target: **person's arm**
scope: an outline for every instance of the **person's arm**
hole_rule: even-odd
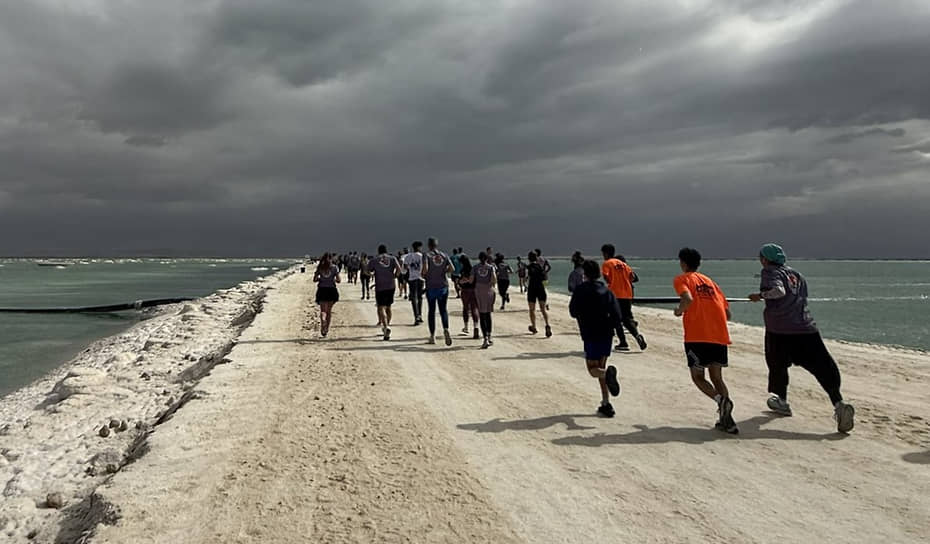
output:
[[[334,279],[334,282],[337,284],[341,283],[341,279],[340,274],[341,270],[337,268]]]
[[[693,299],[691,293],[687,290],[683,290],[680,294],[680,300],[679,304],[674,311],[674,315],[679,317],[683,315],[691,305],[693,303]]]
[[[317,268],[314,273],[312,281],[317,284],[320,280],[320,273],[319,268]]]
[[[608,305],[608,315],[612,328],[616,329],[622,326],[622,313],[620,309],[618,301],[612,293],[608,291],[609,300]]]
[[[760,292],[751,294],[748,297],[751,301],[756,302],[763,300],[774,300],[786,296],[787,292],[783,283],[778,275],[768,270],[763,269],[761,276]]]
[[[451,260],[447,258],[446,263],[446,274],[453,274],[455,269],[453,264]]]
[[[573,318],[577,318],[579,313],[578,302],[578,298],[576,293],[573,293],[570,300],[569,309],[570,316]]]

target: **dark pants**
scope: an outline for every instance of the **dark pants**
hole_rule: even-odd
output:
[[[370,288],[371,278],[368,276],[361,276],[362,294],[363,297],[370,297]]]
[[[411,304],[414,317],[417,320],[422,320],[422,310],[425,282],[422,280],[412,280],[408,283],[409,289],[409,297]]]
[[[449,320],[447,308],[448,296],[448,289],[432,289],[427,291],[428,311],[428,323],[430,335],[435,335],[436,325],[435,317],[437,306],[439,310],[441,320],[444,330],[449,328]]]
[[[617,299],[618,304],[621,311],[621,326],[616,327],[616,332],[620,346],[628,346],[628,344],[623,329],[626,328],[635,339],[639,334],[638,325],[633,317],[632,308],[632,300],[628,299]]]
[[[504,304],[510,301],[508,291],[510,284],[509,280],[500,279],[498,282],[498,291],[501,297],[502,306],[503,308]]]
[[[840,392],[841,376],[837,365],[824,344],[820,333],[790,334],[765,333],[765,352],[766,362],[769,370],[768,391],[786,400],[789,380],[788,368],[794,364],[802,367],[812,374],[829,396],[833,405],[842,400]]]
[[[479,316],[480,325],[483,337],[487,338],[491,336],[492,330],[492,313],[480,313]]]

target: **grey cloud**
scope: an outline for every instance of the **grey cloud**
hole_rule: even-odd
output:
[[[924,241],[891,234],[930,228],[915,198],[928,167],[930,111],[927,100],[930,9],[922,2],[708,0],[703,2],[488,2],[347,0],[338,2],[220,0],[213,2],[116,3],[100,0],[84,11],[32,1],[0,5],[0,195],[0,229],[30,234],[0,242],[0,254],[50,249],[80,253],[96,247],[120,252],[169,247],[183,253],[301,253],[323,246],[371,246],[375,237],[394,245],[433,234],[458,245],[488,245],[512,251],[544,241],[550,253],[560,253],[611,233],[629,255],[671,255],[686,239],[711,254],[744,255],[774,231],[805,254],[842,254],[851,220],[861,228],[859,249],[873,256],[927,255]],[[112,221],[131,223],[113,230]]]
[[[890,130],[878,127],[860,131],[849,132],[837,135],[827,139],[826,143],[840,144],[849,143],[853,141],[877,135],[898,138],[902,137],[906,135],[906,131],[901,128],[890,129]]]

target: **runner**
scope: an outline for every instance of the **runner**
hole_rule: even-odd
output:
[[[400,296],[406,300],[408,299],[407,292],[407,271],[403,264],[405,256],[403,252],[398,251],[396,256],[398,264],[400,265],[400,270],[399,275],[397,278],[397,285]]]
[[[451,346],[452,340],[449,330],[449,320],[447,308],[449,293],[447,275],[454,269],[449,257],[438,249],[438,241],[434,238],[428,238],[428,252],[423,262],[424,268],[422,273],[426,279],[428,310],[428,324],[430,336],[427,344],[435,344],[435,334],[436,326],[435,313],[438,306],[443,327],[446,346]]]
[[[527,267],[527,275],[528,281],[526,291],[530,317],[529,333],[537,334],[535,309],[538,301],[545,324],[545,332],[547,338],[551,337],[552,333],[548,318],[547,301],[547,294],[544,282],[546,277],[543,267],[538,262],[538,258],[535,252],[530,252],[528,255],[529,264]]]
[[[409,291],[409,298],[412,307],[414,319],[414,325],[418,325],[423,322],[422,315],[422,307],[424,291],[424,283],[421,275],[423,267],[423,256],[420,250],[422,247],[422,242],[416,241],[412,243],[413,252],[409,253],[404,256],[404,267],[407,271]]]
[[[526,285],[527,268],[526,264],[522,259],[522,257],[517,257],[517,271],[519,283],[520,292],[522,295],[525,291]]]
[[[583,268],[583,265],[585,261],[580,251],[575,251],[571,258],[574,268],[568,278],[568,285],[567,285],[569,293],[573,293],[576,287],[586,280]],[[600,277],[600,272],[597,276]]]
[[[786,265],[786,256],[782,248],[775,244],[766,244],[761,248],[759,258],[762,265],[760,292],[748,295],[753,302],[765,301],[764,317],[765,327],[765,357],[769,372],[768,389],[770,396],[767,402],[768,407],[775,412],[787,416],[792,414],[787,398],[790,365],[798,365],[812,373],[832,401],[838,432],[847,433],[854,428],[854,407],[844,401],[840,391],[841,375],[837,365],[824,344],[818,328],[809,311],[808,304],[808,289],[806,281],[800,273]]]
[[[607,366],[606,362],[611,353],[614,331],[621,321],[620,309],[614,296],[600,280],[599,265],[593,261],[584,261],[582,265],[585,280],[574,288],[569,307],[570,315],[577,320],[584,346],[586,363],[589,374],[598,379],[602,397],[597,413],[609,418],[614,417],[615,411],[609,400],[609,395],[620,396],[621,389],[617,376],[617,369],[613,365]]]
[[[456,249],[453,249],[453,253],[451,259],[451,263],[453,267],[452,275],[452,281],[456,294],[456,298],[460,298],[460,287],[459,282],[461,278],[461,271],[462,267],[460,257],[462,252],[460,247]]]
[[[501,297],[501,305],[500,309],[502,312],[505,308],[506,304],[510,302],[509,290],[510,282],[510,277],[513,271],[509,264],[505,263],[505,257],[499,253],[495,259],[495,264],[497,279],[498,291]]]
[[[321,317],[320,318],[320,333],[322,337],[326,337],[330,327],[333,306],[339,299],[339,292],[337,286],[341,281],[339,268],[333,264],[331,254],[325,252],[313,276],[313,282],[318,283],[315,299],[316,303],[320,306]]]
[[[623,324],[636,340],[641,350],[645,350],[647,346],[645,339],[638,331],[637,324],[633,317],[632,308],[633,291],[632,286],[633,271],[628,264],[616,258],[616,250],[612,244],[604,244],[601,249],[604,260],[602,267],[602,274],[608,286],[617,299],[621,310]],[[616,350],[625,352],[630,350],[622,326],[617,329],[618,343]]]
[[[714,428],[736,435],[739,431],[732,416],[733,404],[723,377],[723,368],[728,367],[728,346],[731,342],[727,324],[731,314],[725,295],[712,279],[698,272],[701,262],[701,255],[696,249],[684,248],[679,251],[680,267],[683,273],[674,279],[673,284],[676,293],[681,299],[673,314],[683,318],[684,338],[684,348],[692,380],[699,390],[716,402],[719,416]],[[710,381],[705,378],[705,369],[709,375]]]
[[[537,260],[538,264],[542,267],[545,277],[543,283],[545,288],[548,288],[549,282],[549,274],[551,270],[551,265],[548,260],[543,257],[540,249],[536,248],[534,251],[537,256]],[[547,300],[544,305],[540,305],[548,312],[550,308]]]
[[[460,294],[463,306],[463,315],[464,325],[462,333],[466,335],[469,334],[469,317],[472,318],[473,328],[473,339],[479,339],[479,319],[475,288],[476,288],[472,275],[473,267],[469,258],[463,253],[459,253],[459,259],[462,265],[461,271],[462,275],[459,281]]]
[[[363,300],[370,299],[370,285],[372,274],[371,261],[366,253],[362,253],[360,261],[360,275],[362,294],[361,299]]]
[[[475,288],[476,299],[483,341],[482,349],[487,349],[493,342],[491,337],[492,329],[492,314],[494,309],[495,297],[494,286],[497,281],[496,268],[491,262],[491,257],[483,251],[479,256],[479,264],[472,269],[472,281]]]
[[[376,302],[378,307],[379,324],[382,328],[383,336],[385,341],[390,340],[391,331],[390,327],[392,318],[392,307],[394,299],[396,286],[396,280],[400,273],[401,268],[396,258],[387,252],[386,246],[382,244],[378,249],[379,256],[375,258],[372,265],[374,274]]]

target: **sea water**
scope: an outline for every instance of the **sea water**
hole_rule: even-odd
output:
[[[243,281],[263,276],[290,265],[292,261],[277,259],[234,260],[230,259],[103,259],[67,260],[64,267],[39,267],[34,260],[8,260],[0,260],[0,308],[32,308],[94,306],[125,303],[146,299],[196,297],[207,295],[219,289],[231,287]],[[105,314],[28,314],[0,313],[0,396],[27,384],[66,362],[95,340],[121,332],[140,320],[143,314],[135,311]]]
[[[930,261],[859,261],[795,260],[789,263],[808,280],[810,309],[824,337],[854,342],[882,344],[930,351]],[[702,265],[700,271],[713,279],[729,298],[742,298],[759,291],[760,263],[754,260],[709,260]],[[678,260],[647,260],[629,259],[640,280],[635,286],[635,295],[646,297],[675,297],[672,280],[680,271]],[[763,303],[732,303],[731,308],[735,322],[762,326]],[[554,267],[550,277],[550,288],[557,292],[567,293],[567,279],[571,266],[570,261],[558,259],[550,261]]]

